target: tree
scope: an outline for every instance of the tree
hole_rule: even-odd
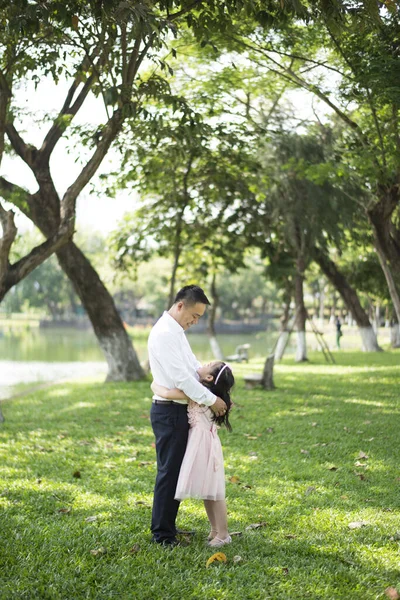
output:
[[[231,235],[225,221],[234,204],[240,202],[243,195],[254,196],[250,190],[252,178],[252,161],[244,148],[243,133],[219,124],[213,127],[205,123],[199,115],[193,112],[184,104],[181,118],[164,112],[158,119],[157,124],[142,135],[118,179],[118,186],[134,186],[141,193],[143,205],[114,233],[111,243],[116,251],[116,265],[125,271],[150,258],[156,253],[162,256],[171,256],[173,264],[168,307],[173,303],[178,270],[186,271],[184,277],[201,277],[202,281],[210,277],[213,302],[208,321],[208,331],[212,348],[218,358],[222,354],[216,339],[214,321],[218,298],[215,276],[225,268],[233,271],[243,265],[245,244],[240,238]]]
[[[0,190],[3,197],[16,206],[30,218],[46,237],[45,245],[18,265],[8,266],[8,251],[15,237],[12,215],[1,210],[1,220],[6,232],[2,241],[2,286],[5,291],[41,260],[55,250],[62,267],[72,282],[87,312],[109,365],[108,379],[137,379],[144,375],[111,297],[90,263],[73,241],[60,245],[70,238],[74,228],[76,198],[91,180],[127,121],[140,113],[142,100],[147,93],[154,94],[160,77],[145,73],[142,80],[140,74],[149,59],[162,70],[168,67],[158,54],[172,36],[176,36],[181,23],[192,29],[198,38],[207,37],[213,28],[221,28],[239,12],[253,13],[260,10],[261,2],[237,4],[234,0],[204,2],[200,0],[191,2],[166,0],[143,3],[114,1],[84,3],[74,0],[61,4],[17,2],[0,4],[1,22],[6,24],[1,46],[0,75],[0,150],[3,151],[5,132],[13,150],[31,170],[39,188],[32,193],[12,182],[0,177]],[[29,80],[36,82],[48,75],[57,83],[60,77],[65,77],[69,86],[63,105],[48,129],[41,147],[36,147],[22,137],[13,88],[16,81]],[[107,121],[89,130],[80,130],[80,136],[86,145],[88,157],[81,171],[61,198],[51,176],[50,161],[56,146],[71,128],[72,121],[90,94],[103,99]]]
[[[400,231],[398,225],[399,203],[400,161],[398,64],[399,8],[393,1],[383,6],[374,5],[374,11],[366,9],[367,2],[346,8],[339,4],[340,22],[335,24],[328,18],[330,12],[317,3],[311,3],[303,20],[289,21],[278,31],[269,31],[265,28],[242,29],[242,36],[234,32],[231,37],[237,48],[242,47],[258,67],[261,78],[275,74],[292,87],[302,88],[330,110],[342,133],[336,144],[336,160],[332,162],[331,168],[343,182],[349,181],[363,191],[361,200],[374,235],[374,242],[398,317],[400,312]]]

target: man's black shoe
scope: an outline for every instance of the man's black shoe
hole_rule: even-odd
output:
[[[166,547],[170,547],[170,548],[181,545],[180,544],[180,542],[175,538],[169,538],[162,540],[157,540],[154,538],[152,538],[152,542],[156,543],[161,546]]]
[[[177,535],[193,536],[195,535],[195,531],[193,530],[185,530],[177,529],[176,532]]]

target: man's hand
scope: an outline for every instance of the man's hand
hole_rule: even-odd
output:
[[[210,406],[211,410],[213,411],[216,416],[223,416],[226,412],[226,405],[224,401],[219,397],[217,397],[215,403]]]

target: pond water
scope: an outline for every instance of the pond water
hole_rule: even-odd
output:
[[[40,329],[36,327],[5,329],[0,335],[0,399],[11,395],[15,385],[53,381],[68,380],[91,376],[106,375],[107,369],[102,352],[92,331],[72,329]],[[272,348],[277,334],[273,331],[247,334],[225,334],[218,337],[222,349],[225,355],[233,354],[237,345],[247,343],[251,344],[250,357],[266,356]],[[203,334],[189,333],[188,337],[193,350],[201,362],[212,358],[207,336]],[[140,361],[147,360],[147,336],[142,334],[132,341]]]

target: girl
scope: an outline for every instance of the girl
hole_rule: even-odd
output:
[[[231,407],[230,391],[234,383],[234,378],[230,367],[221,361],[216,361],[198,368],[198,373],[201,383],[225,401],[227,409],[225,415],[216,417],[210,408],[193,402],[179,389],[168,389],[153,382],[151,386],[154,393],[169,400],[178,399],[188,399],[188,418],[190,427],[188,441],[178,480],[175,499],[180,500],[187,498],[199,498],[203,499],[210,525],[209,546],[220,547],[232,541],[228,532],[225,496],[225,479],[222,449],[216,427],[223,424],[231,431],[228,415]]]

